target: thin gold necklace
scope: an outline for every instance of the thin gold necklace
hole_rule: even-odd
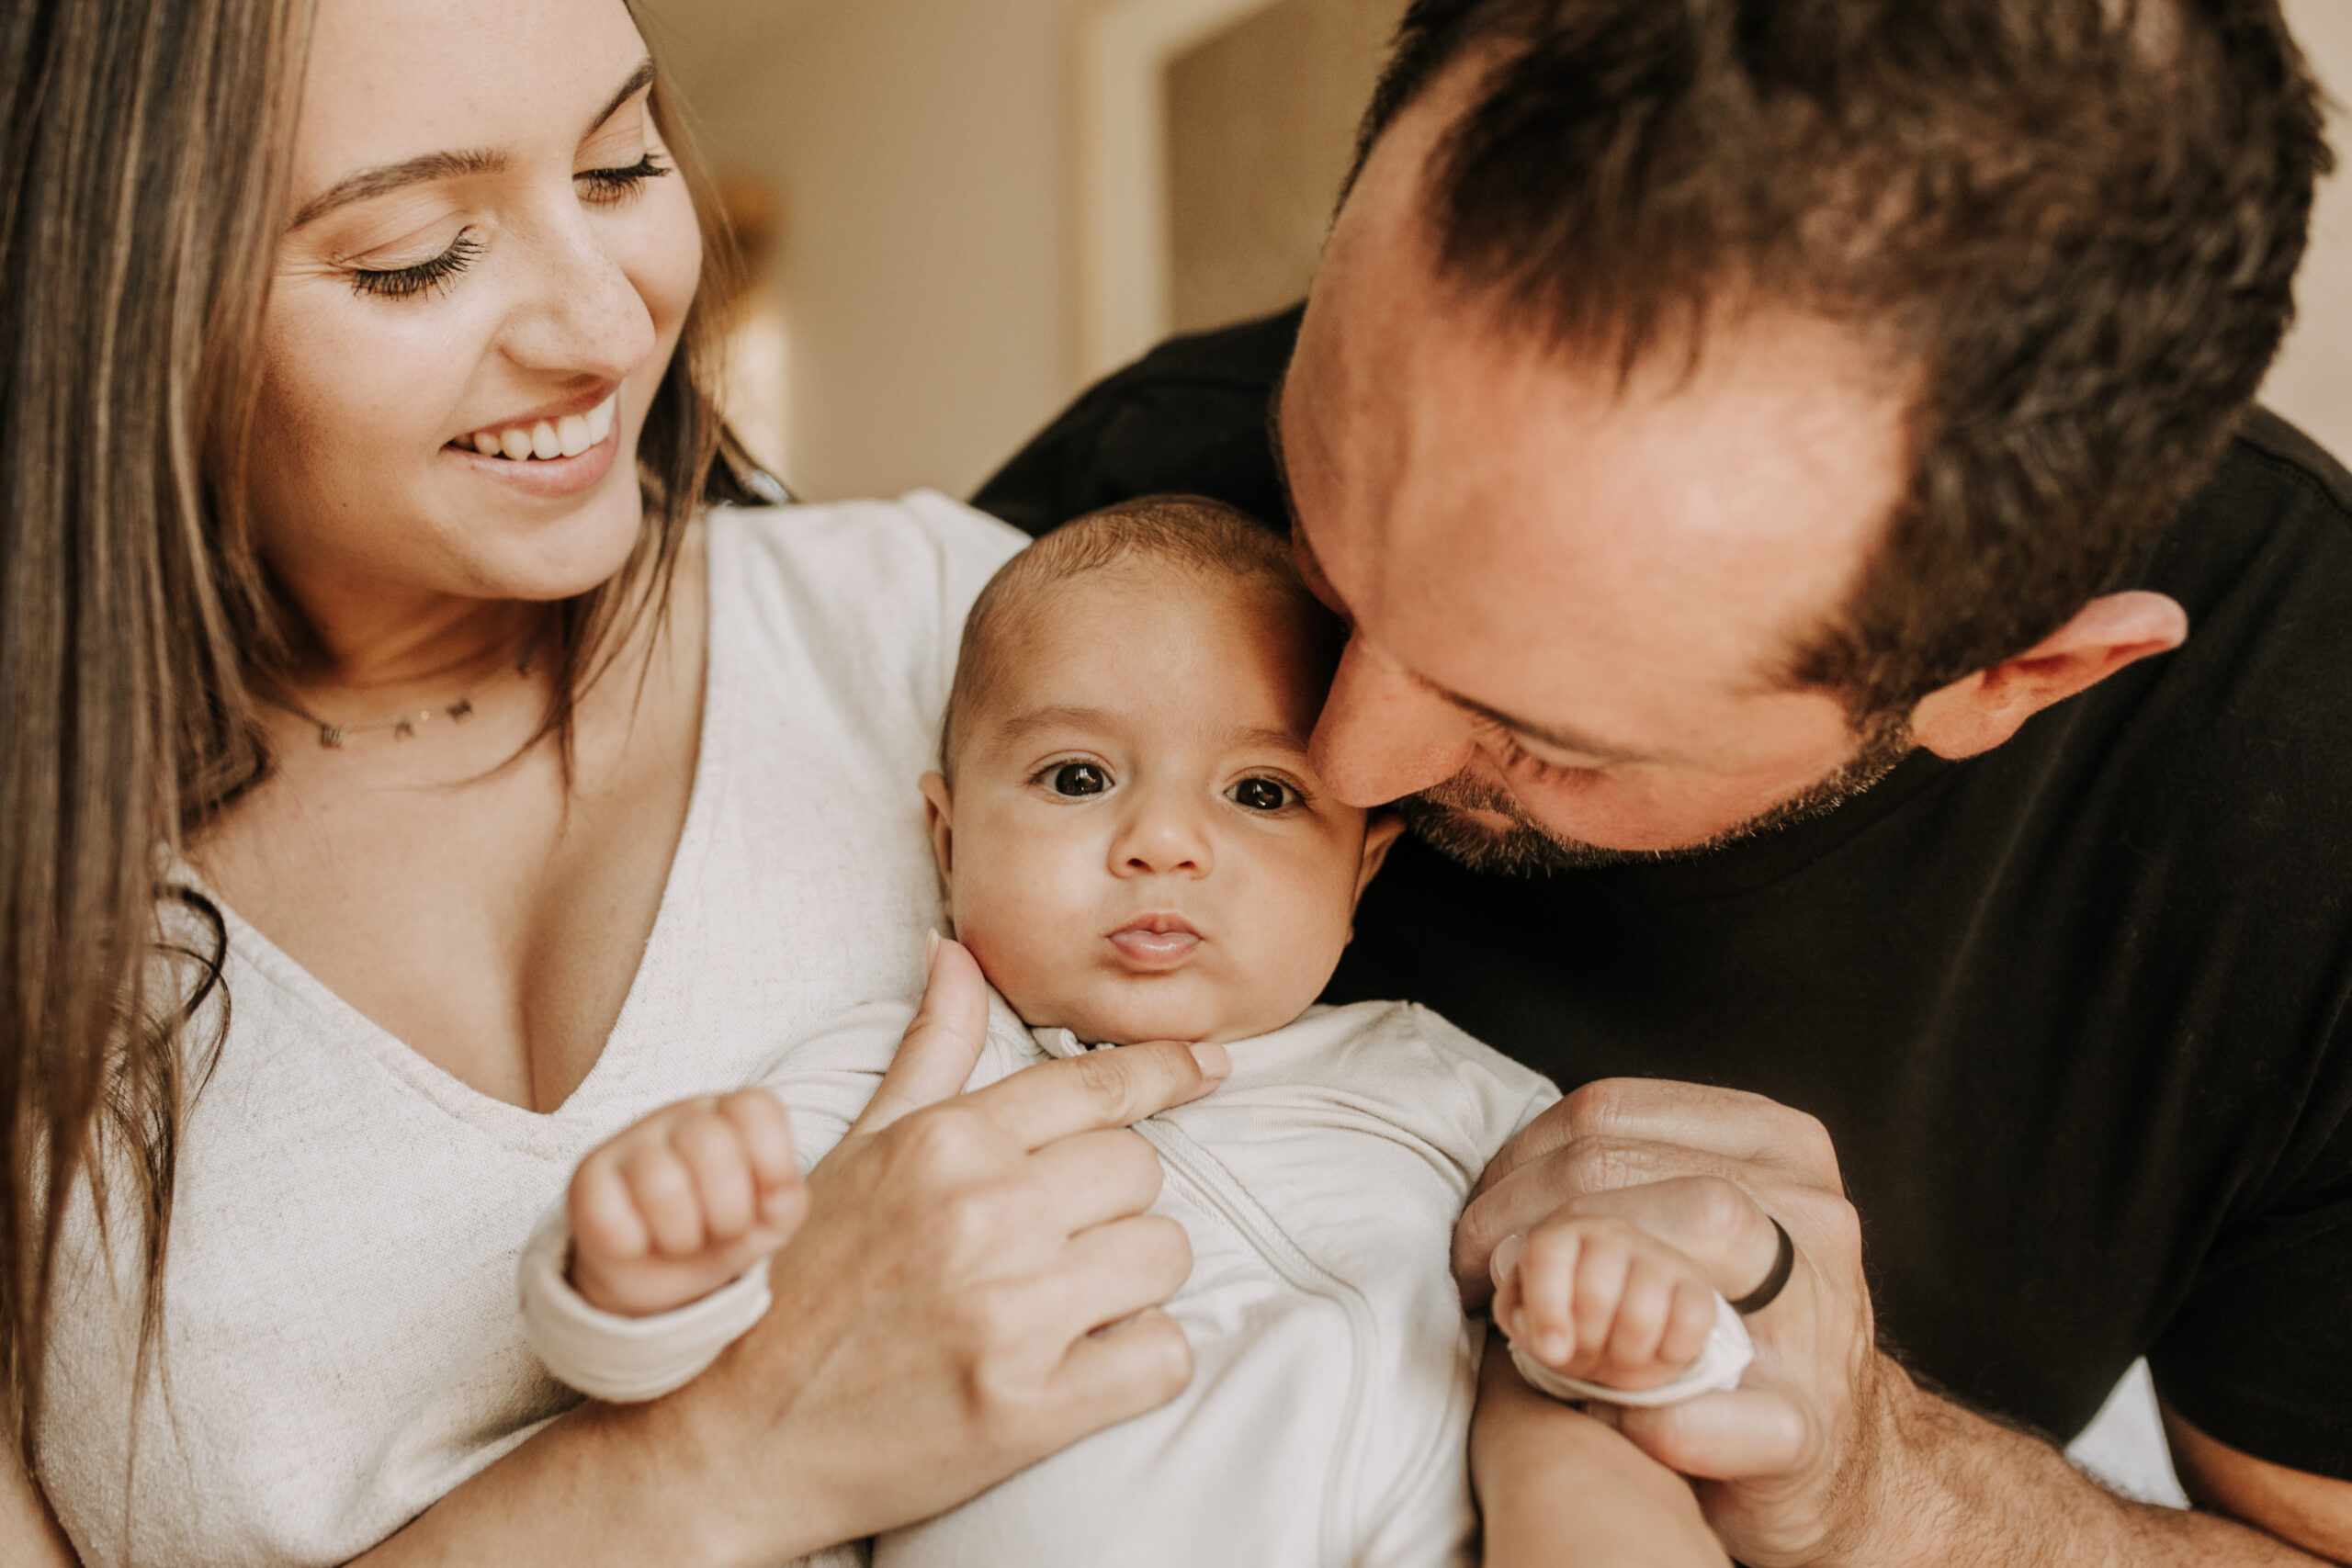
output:
[[[475,713],[474,695],[485,688],[478,685],[445,705],[411,710],[384,717],[360,721],[336,722],[321,718],[290,696],[268,694],[266,700],[316,728],[321,748],[340,750],[351,737],[374,732],[389,731],[396,742],[413,739],[422,728],[444,716],[454,726],[461,725]],[[541,637],[536,634],[512,669],[515,675],[526,678],[533,672]]]

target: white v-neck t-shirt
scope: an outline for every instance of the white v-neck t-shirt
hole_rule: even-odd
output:
[[[747,1083],[786,1039],[859,1003],[918,994],[924,932],[944,921],[917,780],[932,765],[965,613],[987,578],[1026,540],[1013,530],[933,493],[892,502],[714,512],[708,520],[709,647],[700,750],[686,821],[639,972],[599,1061],[562,1107],[542,1115],[476,1092],[368,1021],[228,909],[228,1033],[183,1127],[162,1341],[167,1385],[150,1376],[133,1424],[137,1306],[129,1267],[108,1269],[85,1204],[63,1235],[39,1477],[85,1564],[332,1564],[366,1551],[578,1401],[543,1371],[525,1342],[514,1291],[516,1259],[534,1224],[591,1148],[662,1104]]]

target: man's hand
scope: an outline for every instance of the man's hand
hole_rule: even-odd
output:
[[[1751,1094],[1658,1080],[1604,1080],[1577,1090],[1528,1126],[1491,1164],[1456,1232],[1453,1267],[1467,1303],[1487,1299],[1493,1251],[1508,1237],[1525,1235],[1529,1250],[1578,1216],[1608,1216],[1638,1225],[1687,1255],[1729,1299],[1756,1291],[1777,1258],[1776,1219],[1795,1242],[1795,1269],[1780,1295],[1747,1320],[1758,1355],[1740,1388],[1666,1408],[1600,1413],[1640,1449],[1693,1480],[1704,1513],[1736,1559],[1758,1568],[1821,1563],[1896,1568],[1979,1562],[2026,1564],[2303,1564],[2317,1561],[2271,1537],[2215,1517],[2136,1505],[2101,1492],[2050,1446],[1929,1395],[1876,1347],[1856,1213],[1846,1199],[1831,1140],[1815,1119]]]
[[[1884,1437],[1912,1384],[1876,1353],[1855,1213],[1845,1198],[1833,1146],[1818,1122],[1751,1094],[1647,1080],[1604,1080],[1576,1091],[1524,1130],[1491,1164],[1456,1233],[1454,1269],[1472,1305],[1486,1297],[1491,1253],[1506,1237],[1525,1235],[1530,1250],[1586,1215],[1624,1220],[1661,1238],[1697,1262],[1717,1292],[1736,1300],[1761,1283],[1777,1256],[1776,1217],[1797,1246],[1796,1270],[1778,1300],[1749,1321],[1758,1356],[1743,1388],[1657,1411],[1623,1411],[1610,1417],[1630,1439],[1668,1466],[1698,1479],[1710,1519],[1739,1559],[1760,1566],[1843,1558],[1872,1521],[1857,1505],[1876,1495]]]

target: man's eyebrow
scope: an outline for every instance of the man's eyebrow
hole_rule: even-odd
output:
[[[493,150],[442,151],[356,172],[302,205],[288,225],[288,232],[298,230],[340,208],[418,183],[500,172],[509,165],[508,154]],[[655,68],[650,57],[643,58],[587,127],[590,134],[608,121],[629,99],[654,81]]]

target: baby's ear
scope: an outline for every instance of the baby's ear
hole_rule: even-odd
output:
[[[922,775],[919,784],[927,806],[927,824],[944,890],[952,890],[952,795],[949,784],[941,773],[930,772]]]
[[[1404,818],[1393,809],[1375,809],[1368,818],[1359,872],[1354,891],[1354,898],[1357,903],[1384,863],[1389,850],[1405,827]]]

